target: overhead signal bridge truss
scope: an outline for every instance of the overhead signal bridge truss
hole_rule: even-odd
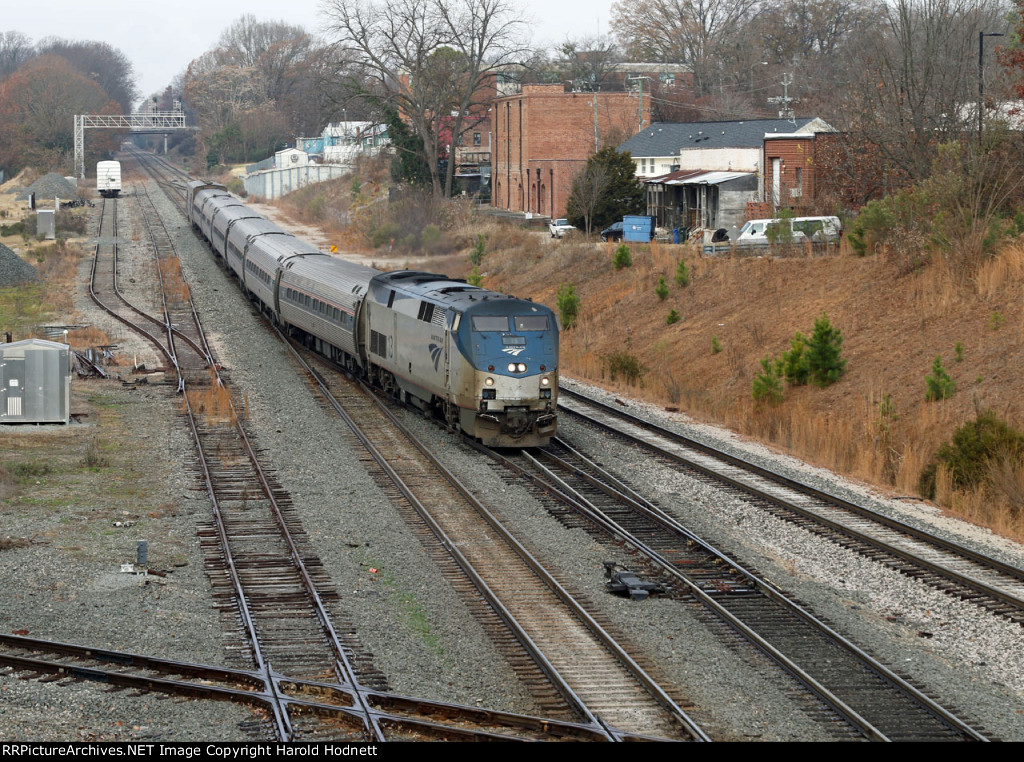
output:
[[[150,133],[165,133],[170,131],[194,129],[186,126],[184,113],[178,109],[173,111],[158,111],[129,115],[75,115],[74,137],[75,163],[76,174],[81,179],[85,179],[84,152],[84,131],[91,128],[127,130],[131,133],[141,134]]]

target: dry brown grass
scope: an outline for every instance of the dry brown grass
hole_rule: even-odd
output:
[[[71,330],[68,333],[68,343],[75,347],[80,347],[84,348],[109,346],[115,343],[105,331],[94,326],[84,326],[84,327]]]
[[[566,242],[543,247],[528,243],[495,254],[487,287],[534,298],[553,307],[558,286],[573,282],[582,300],[578,328],[562,333],[561,368],[568,375],[604,384],[615,392],[666,405],[676,405],[700,420],[717,423],[770,443],[804,459],[903,494],[916,494],[921,473],[941,443],[978,410],[991,407],[1015,426],[1024,421],[1024,357],[1024,245],[1010,246],[979,268],[973,280],[955,276],[941,261],[902,276],[896,263],[882,256],[704,257],[688,246],[633,246],[633,266],[616,272],[611,263],[617,244]],[[758,411],[751,400],[751,382],[760,358],[785,351],[795,330],[808,334],[823,311],[843,334],[847,372],[840,382],[824,390],[811,387],[788,389],[783,405]],[[981,511],[981,498],[943,493],[943,507],[1015,538],[1024,534],[1019,513],[1012,513],[1012,499],[987,498],[995,510]],[[602,357],[622,348],[637,356],[651,371],[637,388],[603,379]],[[943,402],[925,403],[925,379],[937,354],[957,384],[957,393]],[[691,268],[692,285],[679,289],[673,278],[681,256]],[[671,285],[668,298],[661,303],[653,291],[660,275]],[[684,319],[672,326],[664,324],[669,309],[676,309]],[[961,342],[964,362],[954,361],[954,345]],[[711,337],[716,336],[724,351],[711,352]]]
[[[182,273],[180,260],[177,256],[161,257],[158,262],[165,293],[168,300],[182,302],[187,302],[190,295],[189,289]]]
[[[212,368],[209,372],[209,383],[205,385],[193,385],[186,391],[188,403],[196,415],[201,416],[209,423],[223,423],[235,421],[236,415],[230,391],[219,382]],[[182,400],[183,410],[186,403]]]

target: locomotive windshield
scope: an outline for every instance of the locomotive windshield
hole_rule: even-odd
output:
[[[505,332],[509,331],[509,321],[507,316],[493,316],[481,315],[472,317],[473,331],[486,332],[498,331]]]
[[[548,319],[546,315],[532,315],[528,316],[515,316],[515,331],[544,331],[549,329]]]

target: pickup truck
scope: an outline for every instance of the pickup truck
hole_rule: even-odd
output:
[[[563,218],[553,219],[549,224],[549,231],[552,238],[561,238],[568,232],[574,231],[577,229],[568,223],[567,219]]]

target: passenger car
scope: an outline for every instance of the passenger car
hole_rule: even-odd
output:
[[[437,274],[415,271],[384,272],[330,256],[278,227],[243,204],[217,184],[194,181],[187,187],[189,220],[260,310],[298,341],[405,402],[440,417],[450,425],[492,447],[532,447],[546,445],[557,431],[558,327],[554,312],[545,306],[487,290]]]
[[[576,230],[576,228],[568,223],[567,219],[562,218],[552,220],[549,224],[549,231],[552,238],[562,238],[565,234]]]
[[[773,238],[784,241],[788,239],[795,243],[800,243],[806,240],[817,242],[833,241],[841,236],[842,226],[838,217],[830,216],[821,217],[804,217],[750,220],[743,226],[735,243],[741,245],[770,244]],[[783,230],[788,224],[790,236]]]
[[[600,236],[603,241],[618,241],[623,239],[624,235],[623,222],[619,221],[614,223],[600,232]]]

